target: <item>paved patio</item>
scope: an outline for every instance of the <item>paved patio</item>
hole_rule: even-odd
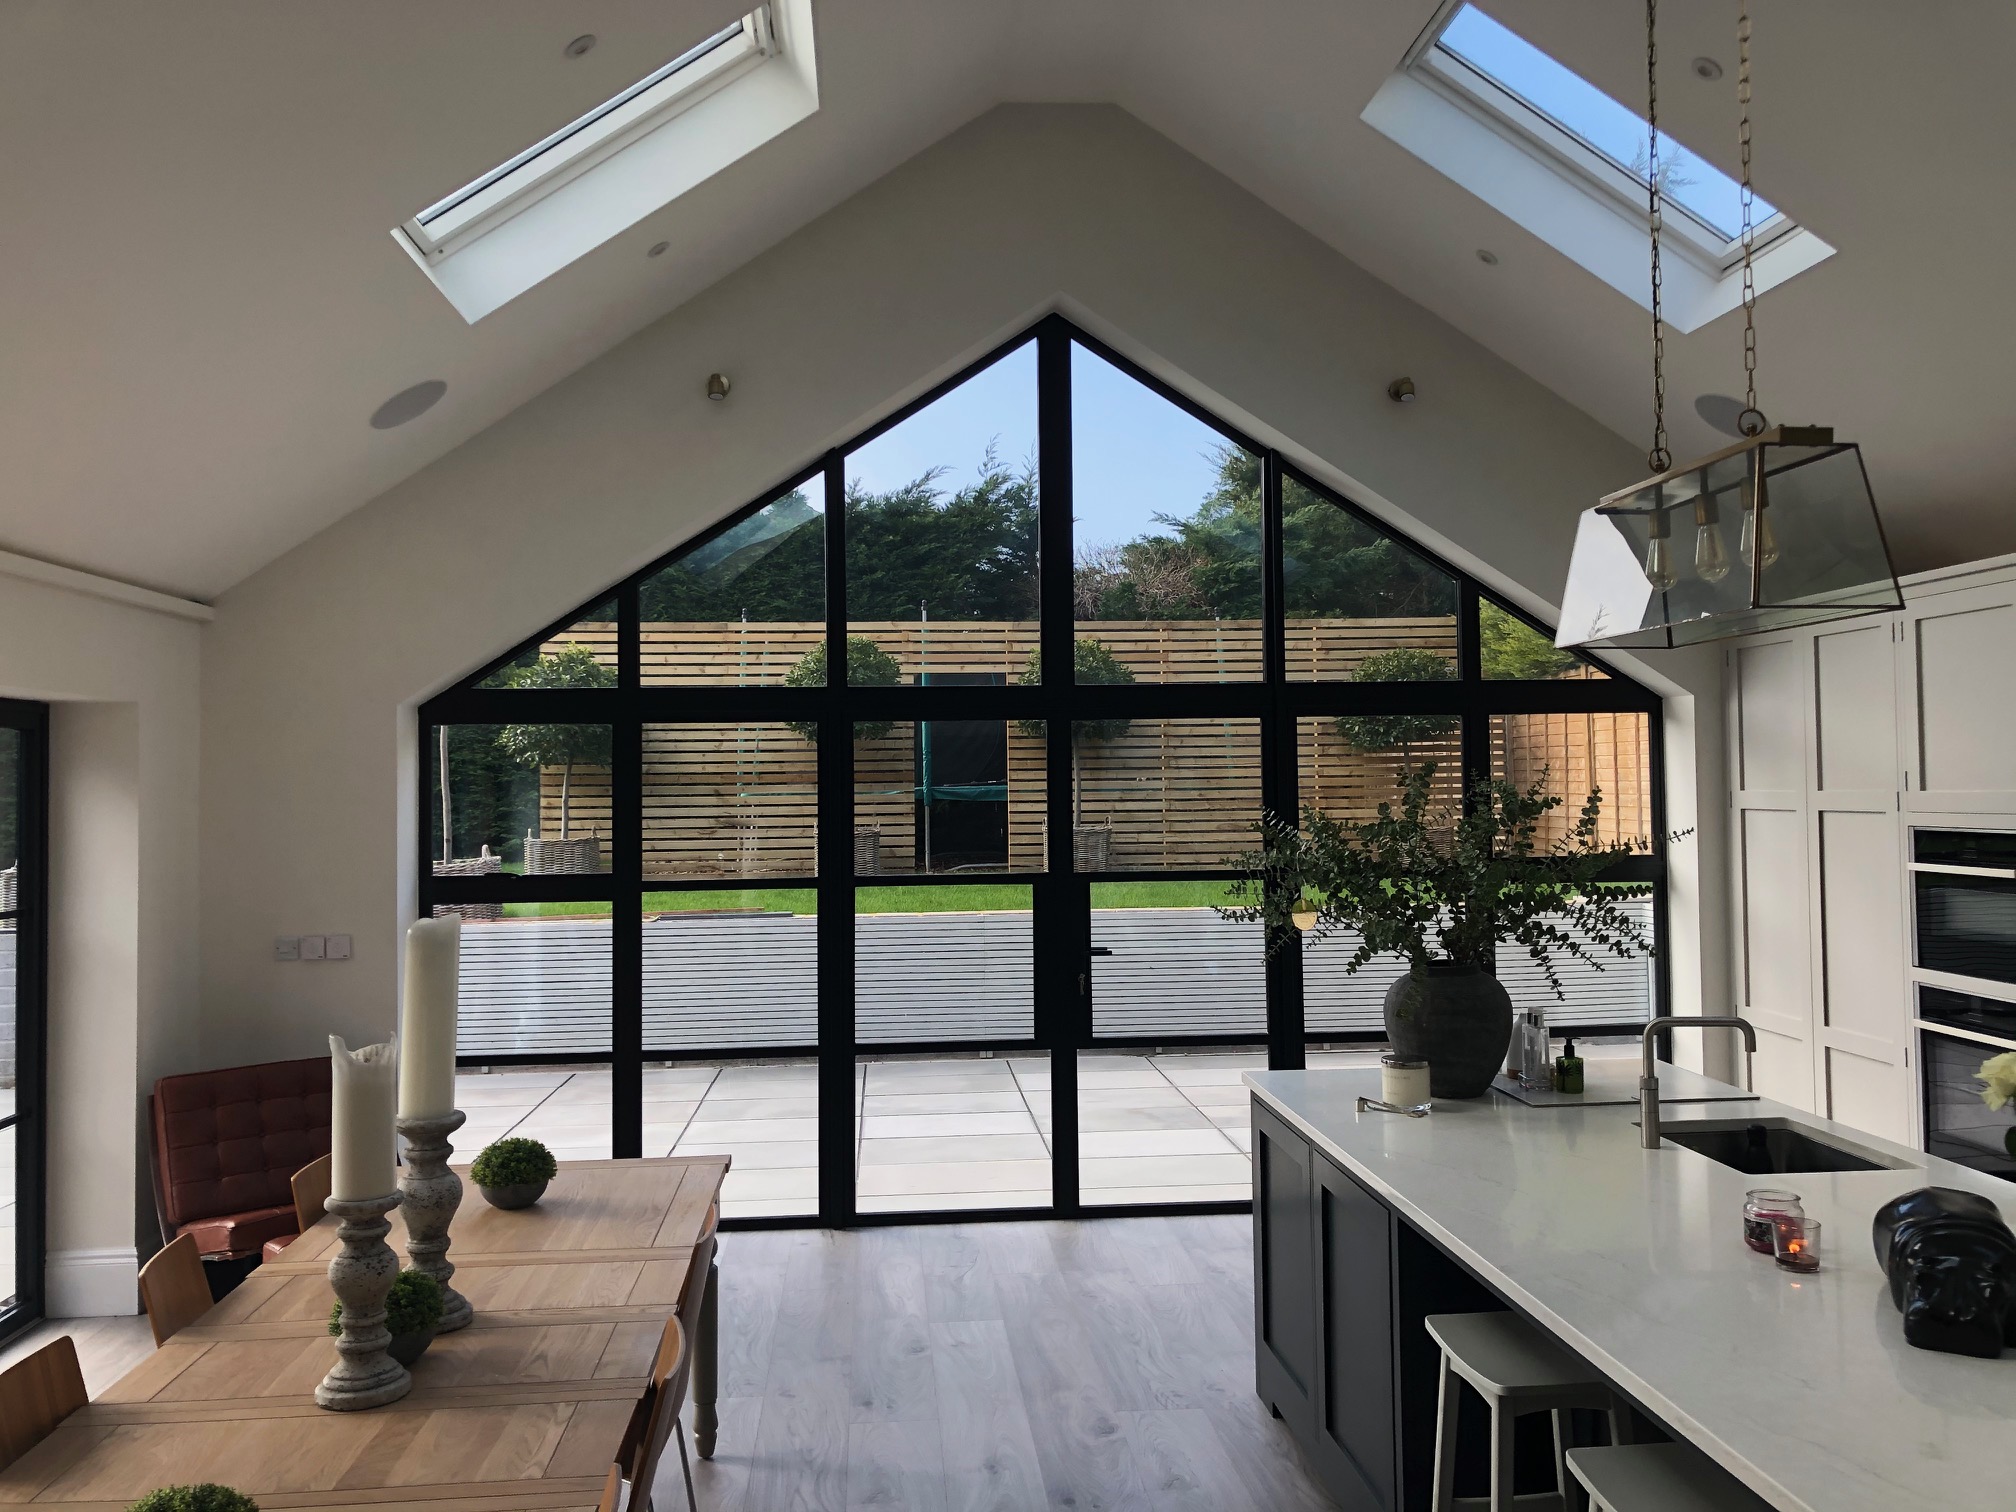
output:
[[[935,1211],[985,1207],[1047,1207],[1051,1199],[1050,1064],[1045,1057],[865,1059],[856,1072],[856,1171],[861,1211]],[[1079,1070],[1081,1191],[1088,1202],[1122,1204],[1243,1199],[1250,1196],[1250,1131],[1243,1071],[1265,1066],[1264,1051],[1084,1054]],[[646,1154],[728,1153],[735,1159],[724,1190],[724,1214],[737,1216],[810,1214],[817,1209],[817,1069],[809,1062],[649,1067],[644,1074],[644,1142]],[[610,1154],[610,1073],[599,1069],[466,1072],[457,1078],[460,1104],[470,1117],[457,1142],[467,1153],[508,1134],[538,1138],[562,1158],[605,1158]],[[1374,1063],[1376,1051],[1312,1052],[1310,1066]]]

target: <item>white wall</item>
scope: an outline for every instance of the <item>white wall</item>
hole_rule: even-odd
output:
[[[397,937],[412,903],[412,705],[758,493],[1048,310],[1059,308],[1200,400],[1540,609],[1559,591],[1577,510],[1643,471],[1642,457],[1603,428],[1122,113],[1103,107],[1003,107],[940,143],[458,449],[224,595],[204,652],[204,1053],[235,1061],[315,1052],[327,1032],[377,1036],[395,1016]],[[271,937],[304,931],[354,934],[351,963],[274,963]],[[1719,747],[1711,737],[1687,794],[1708,793],[1698,823],[1720,826]],[[1699,962],[1699,937],[1680,942],[1687,979],[1720,1005],[1720,946]],[[1716,689],[1712,659],[1691,658],[1669,693]],[[733,376],[733,398],[710,404],[701,384],[716,369]],[[1398,407],[1384,391],[1402,373],[1416,380],[1421,401]],[[1676,868],[1692,876],[1703,841]]]
[[[144,1096],[157,1076],[200,1064],[196,1015],[198,940],[196,889],[200,625],[154,594],[167,613],[69,587],[0,574],[0,695],[52,702],[49,1038],[48,1309],[56,1317],[136,1311],[136,1238],[144,1252],[158,1243],[145,1164]]]

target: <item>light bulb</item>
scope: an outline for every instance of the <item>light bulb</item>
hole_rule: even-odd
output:
[[[1672,589],[1677,580],[1668,539],[1663,533],[1653,535],[1649,542],[1644,561],[1645,578],[1653,588],[1661,592]]]
[[[1697,527],[1694,562],[1696,574],[1704,581],[1710,583],[1720,582],[1728,573],[1731,565],[1719,523],[1709,519]]]
[[[1763,518],[1760,510],[1753,508],[1745,512],[1739,549],[1746,565],[1752,564],[1757,558],[1760,541],[1762,565],[1767,568],[1775,564],[1781,554],[1768,520]]]

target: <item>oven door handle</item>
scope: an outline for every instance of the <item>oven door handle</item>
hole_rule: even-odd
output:
[[[1913,862],[1908,864],[1908,869],[1913,872],[1945,875],[1966,876],[2016,881],[2016,868],[2001,868]]]

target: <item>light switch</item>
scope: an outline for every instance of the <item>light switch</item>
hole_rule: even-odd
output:
[[[284,936],[275,938],[274,947],[274,960],[279,961],[295,961],[301,959],[301,937]]]
[[[305,935],[300,938],[300,958],[305,961],[320,960],[325,958],[326,937],[320,935]]]
[[[332,934],[325,937],[325,958],[329,960],[347,960],[351,958],[352,950],[352,937],[347,934]]]

